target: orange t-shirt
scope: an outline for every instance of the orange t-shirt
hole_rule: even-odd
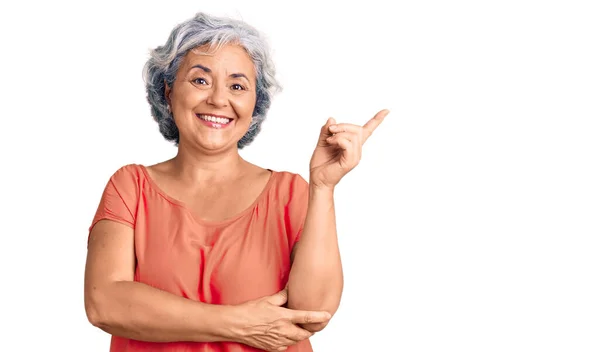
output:
[[[197,218],[185,205],[161,191],[149,176],[144,166],[132,164],[122,167],[112,175],[105,189],[90,229],[101,219],[108,219],[122,223],[134,229],[135,252],[137,263],[135,270],[135,280],[186,298],[210,304],[223,304],[234,305],[276,293],[284,288],[289,277],[291,252],[302,231],[308,203],[308,184],[299,174],[273,171],[265,188],[251,206],[237,215],[224,221],[210,222]],[[112,336],[110,352],[155,351],[247,352],[259,350],[242,344],[227,342],[177,342],[163,343],[145,342]],[[296,352],[312,352],[310,341],[305,340],[287,349]]]

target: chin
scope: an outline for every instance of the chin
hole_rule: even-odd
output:
[[[228,141],[220,140],[208,140],[197,140],[196,143],[198,145],[203,149],[209,151],[221,151],[235,148],[237,150],[237,141],[227,140]]]

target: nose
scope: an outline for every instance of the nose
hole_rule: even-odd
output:
[[[216,84],[210,89],[207,101],[207,103],[214,106],[219,108],[224,107],[228,105],[228,100],[226,86],[223,84]]]

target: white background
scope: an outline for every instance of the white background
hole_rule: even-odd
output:
[[[1,112],[1,291],[2,351],[108,351],[109,336],[87,323],[83,303],[83,277],[88,229],[107,179],[118,167],[130,163],[150,164],[172,157],[177,150],[162,138],[150,116],[142,80],[142,68],[150,48],[163,44],[173,26],[200,11],[244,19],[268,35],[284,91],[276,97],[261,135],[242,155],[261,166],[307,174],[308,162],[320,127],[330,115],[344,122],[363,123],[382,107],[392,112],[365,146],[362,164],[343,180],[336,193],[340,240],[346,283],[341,308],[327,329],[312,339],[315,351],[512,351],[600,351],[600,12],[588,1],[407,1],[390,5],[371,0],[352,5],[327,2],[186,1],[68,3],[33,2],[3,3],[0,10]]]

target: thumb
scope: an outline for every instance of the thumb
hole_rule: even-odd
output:
[[[336,121],[334,118],[330,117],[325,124],[325,125],[322,126],[319,140],[320,142],[324,141],[329,137],[333,134],[329,131],[329,127],[337,122]]]
[[[287,301],[288,296],[287,291],[287,286],[286,288],[272,295],[265,298],[266,302],[276,306],[280,306],[284,305]]]
[[[322,127],[321,131],[326,134],[330,134],[329,130],[329,126],[330,126],[336,123],[336,121],[334,118],[330,117],[326,122],[324,126]]]

